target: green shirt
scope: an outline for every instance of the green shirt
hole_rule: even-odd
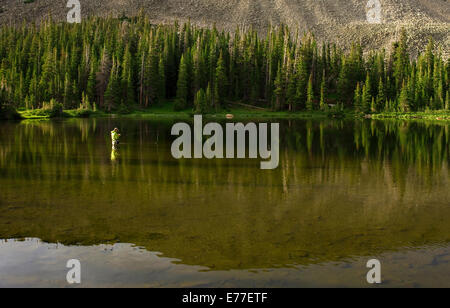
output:
[[[111,135],[112,141],[118,141],[119,139],[119,134],[117,132],[113,131],[112,130]]]

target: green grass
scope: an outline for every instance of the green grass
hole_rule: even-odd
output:
[[[282,111],[276,112],[268,110],[258,109],[254,109],[243,107],[232,107],[213,113],[204,114],[204,118],[212,118],[225,119],[228,114],[232,114],[234,119],[254,119],[267,118],[290,119],[314,119],[337,118],[360,118],[366,116],[363,114],[357,114],[351,110],[347,110],[340,112],[305,111],[295,112]],[[109,113],[101,111],[71,110],[64,110],[62,117],[69,118],[104,117],[113,115],[122,117],[147,118],[188,118],[193,116],[194,112],[190,109],[179,111],[174,111],[174,101],[168,101],[163,103],[152,106],[146,109],[137,106],[129,112],[120,111]],[[434,111],[412,112],[407,113],[399,112],[384,112],[372,114],[369,117],[373,119],[393,119],[416,120],[445,121],[450,121],[450,111],[443,110],[439,111]],[[53,117],[46,110],[36,109],[34,110],[22,110],[18,113],[25,119],[47,119]]]
[[[300,118],[304,119],[313,118],[327,118],[337,116],[337,113],[316,111],[311,111],[291,112],[285,111],[275,112],[268,109],[264,110],[241,107],[232,107],[230,108],[226,108],[217,112],[213,112],[204,114],[204,118],[226,118],[228,114],[232,114],[234,119],[265,118]],[[188,109],[180,111],[174,111],[174,102],[169,101],[162,104],[156,105],[144,110],[135,110],[129,114],[122,116],[129,117],[171,117],[175,118],[192,117],[194,113],[192,109]],[[354,113],[350,111],[338,115],[341,117],[354,117]]]
[[[189,117],[193,113],[191,109],[188,109],[180,111],[174,111],[174,102],[169,101],[162,104],[159,104],[152,106],[147,109],[143,109],[138,106],[132,111],[128,114],[120,115],[126,117]]]
[[[442,121],[450,121],[450,110],[436,110],[434,111],[410,112],[409,113],[399,112],[384,112],[371,115],[372,119],[394,119],[415,120],[419,120]]]
[[[80,110],[64,110],[61,117],[66,118],[78,118],[97,117],[108,116],[108,114],[104,112],[100,111],[92,111]],[[32,110],[19,110],[18,112],[23,119],[46,119],[53,118],[56,116],[51,115],[47,110],[39,109]]]

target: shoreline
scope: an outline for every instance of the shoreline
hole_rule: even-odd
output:
[[[227,115],[233,115],[232,119],[260,119],[264,118],[273,119],[363,119],[384,120],[395,119],[399,120],[420,121],[420,120],[446,122],[450,122],[450,111],[443,110],[439,111],[403,112],[385,112],[363,115],[365,114],[358,114],[353,111],[345,111],[339,113],[316,111],[282,112],[236,109],[229,109],[231,110],[214,113],[207,113],[202,115],[206,118],[227,119]],[[101,111],[91,111],[87,113],[80,113],[79,110],[65,110],[61,116],[37,115],[33,114],[33,111],[28,110],[17,111],[21,118],[20,120],[43,120],[67,118],[99,118],[110,117],[133,118],[192,118],[195,112],[189,111],[175,111],[155,109],[148,110],[138,110],[127,113],[109,113]]]

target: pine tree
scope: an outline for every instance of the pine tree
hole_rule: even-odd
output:
[[[91,66],[89,75],[87,83],[86,94],[88,98],[91,102],[95,101],[96,89],[96,75],[94,65],[93,63]]]
[[[133,104],[135,98],[133,82],[133,62],[131,54],[129,44],[125,52],[122,67],[121,82],[120,80],[122,91],[122,96],[121,94],[122,102],[120,102],[129,106]]]
[[[371,111],[372,113],[376,113],[377,112],[377,108],[376,104],[375,97],[372,97],[371,107]]]
[[[47,49],[44,62],[42,68],[42,72],[41,77],[39,81],[39,98],[43,101],[49,102],[54,92],[54,78],[56,75],[56,49],[49,46]]]
[[[409,112],[410,110],[410,99],[407,85],[405,81],[403,81],[401,92],[399,97],[399,101],[398,106],[399,104],[400,111],[405,112]]]
[[[202,89],[200,89],[197,93],[195,97],[194,105],[195,107],[195,112],[201,114],[205,113],[207,110],[207,103],[205,91]]]
[[[325,103],[326,89],[326,83],[325,74],[325,70],[324,70],[321,84],[320,97],[320,109],[323,111],[327,109],[326,102]]]
[[[358,82],[356,89],[355,88],[354,99],[354,108],[356,112],[361,112],[363,111],[362,104],[362,97],[360,84]]]
[[[380,78],[378,88],[378,92],[376,100],[376,107],[379,111],[380,110],[384,107],[386,101],[386,97],[383,80],[380,76]]]
[[[134,104],[135,102],[135,89],[133,83],[133,73],[130,71],[129,71],[126,77],[126,100],[122,101],[127,105],[130,106]]]
[[[118,69],[117,64],[115,59],[113,59],[113,63],[108,83],[107,88],[104,95],[105,99],[105,105],[108,111],[110,111],[114,108],[118,108],[121,103],[120,98],[121,100],[121,85],[120,80],[118,74]]]
[[[216,106],[216,110],[218,110],[224,103],[227,96],[227,93],[228,81],[225,69],[225,65],[222,52],[220,54],[219,59],[217,63],[215,79],[214,83],[215,87],[214,95],[214,99]]]
[[[445,110],[450,110],[450,93],[448,90],[446,93],[445,108]]]
[[[389,100],[386,100],[384,108],[385,113],[386,112],[390,112],[391,110],[390,104]]]
[[[363,86],[362,95],[362,111],[366,113],[368,113],[370,110],[372,100],[371,89],[371,81],[370,76],[371,75],[367,74],[365,85]]]
[[[284,104],[285,94],[285,79],[284,81],[282,66],[278,64],[278,70],[274,84],[275,86],[274,95],[275,93],[275,105],[274,107],[275,111],[279,111],[283,105]]]
[[[158,78],[159,77],[158,96],[158,100],[161,101],[165,100],[166,98],[166,80],[165,69],[165,65],[164,61],[162,57],[160,57],[158,68],[159,70]]]
[[[435,58],[433,53],[434,47],[434,42],[432,37],[430,37],[428,43],[427,48],[426,46],[425,56],[427,71],[428,71],[430,76],[432,76],[434,67],[435,67]]]
[[[72,91],[72,85],[70,81],[70,77],[68,73],[66,73],[65,76],[64,88],[63,101],[64,108],[69,109],[70,107],[70,103],[72,99],[73,94]]]
[[[188,74],[184,56],[181,57],[177,86],[177,101],[175,106],[176,110],[181,110],[187,107],[188,93],[189,92],[188,85],[188,79],[187,74]]]
[[[143,88],[144,89],[143,94],[144,106],[147,107],[152,104],[157,102],[160,85],[159,69],[158,67],[160,58],[158,52],[158,48],[156,42],[151,42],[149,47],[148,54],[145,59],[146,61],[144,65]],[[156,40],[153,37],[152,40]]]
[[[307,91],[307,103],[306,101],[307,110],[310,111],[314,110],[314,98],[313,79],[313,75],[311,74],[309,79]]]
[[[299,61],[298,60],[297,75],[296,77],[297,81],[297,91],[296,95],[298,104],[299,102],[300,108],[304,108],[306,107],[307,95],[307,88],[309,79],[308,65],[305,53],[303,51],[303,55],[301,55]]]
[[[350,79],[352,73],[352,69],[351,67],[344,58],[342,61],[342,65],[339,74],[337,82],[337,88],[339,100],[348,104],[349,102],[349,98],[353,90],[353,85]]]
[[[409,59],[407,51],[407,37],[406,30],[402,28],[400,35],[400,39],[397,47],[396,48],[394,58],[395,56],[394,65],[394,73],[396,89],[400,89],[405,78],[407,78],[409,69]]]
[[[110,75],[111,75],[111,60],[106,48],[103,48],[101,57],[99,70],[96,74],[97,95],[99,104],[100,107],[103,108],[105,103],[104,100],[105,93],[107,89]]]
[[[289,111],[295,111],[297,108],[297,82],[294,75],[294,71],[295,65],[293,65],[290,70],[287,79],[287,80],[286,101],[287,102]]]
[[[208,83],[206,94],[206,109],[209,110],[214,108],[215,107],[210,83]]]

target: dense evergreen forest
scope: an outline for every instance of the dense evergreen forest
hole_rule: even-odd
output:
[[[284,26],[272,28],[265,37],[259,37],[256,31],[238,29],[232,33],[220,32],[214,27],[210,29],[199,28],[189,24],[153,25],[144,15],[133,18],[90,18],[79,24],[57,23],[49,19],[40,25],[4,26],[0,27],[0,104],[25,109],[55,108],[92,110],[96,108],[107,111],[137,108],[146,108],[159,104],[173,104],[176,110],[193,109],[197,112],[215,112],[231,101],[239,101],[277,111],[326,110],[333,104],[365,113],[387,111],[412,111],[449,109],[449,60],[445,61],[435,49],[431,39],[424,53],[412,60],[408,53],[407,34],[403,30],[390,51],[374,52],[364,55],[362,47],[355,42],[347,54],[335,44],[318,43],[312,34],[294,33]]]

